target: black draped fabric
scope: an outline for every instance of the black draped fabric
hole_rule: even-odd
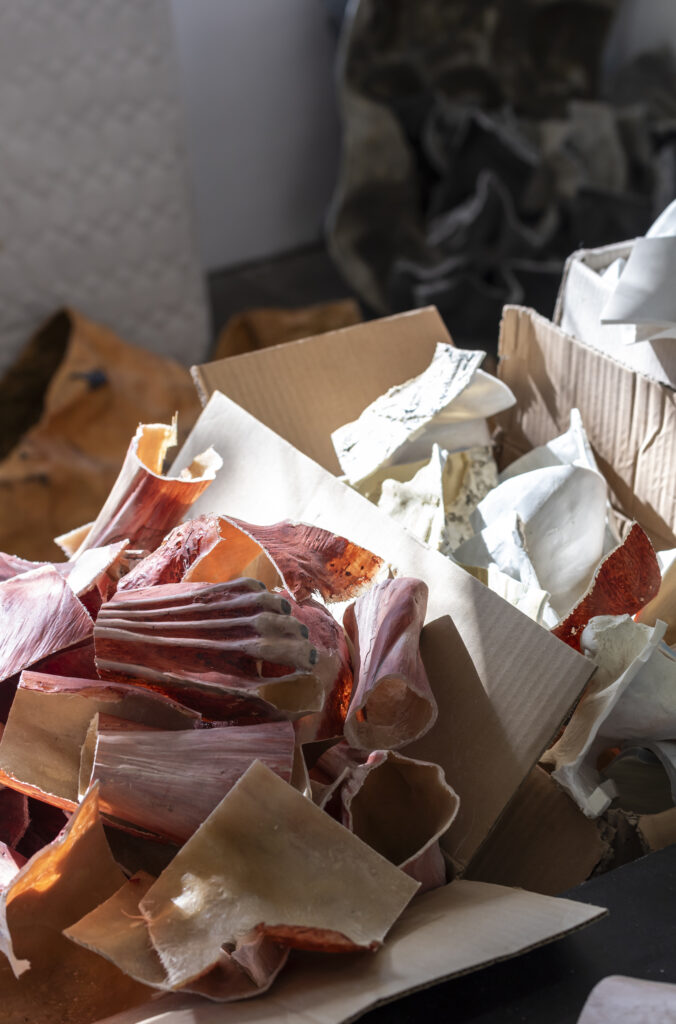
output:
[[[599,84],[603,49],[618,0],[349,0],[339,43],[338,71],[343,131],[342,164],[328,222],[329,249],[340,270],[368,307],[380,314],[434,303],[439,307],[457,343],[494,348],[503,303],[522,302],[551,315],[565,257],[579,246],[596,246],[643,234],[656,213],[676,195],[676,63],[667,51],[645,56],[619,70],[601,98]]]

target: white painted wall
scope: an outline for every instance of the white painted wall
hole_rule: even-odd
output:
[[[203,267],[212,269],[250,261],[314,242],[321,237],[323,219],[334,182],[338,160],[339,132],[333,85],[334,43],[321,0],[171,0],[177,47],[199,245]]]

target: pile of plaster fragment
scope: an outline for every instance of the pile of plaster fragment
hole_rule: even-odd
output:
[[[0,556],[1,662],[5,723],[0,744],[1,947],[16,976],[16,992],[5,975],[0,981],[7,1021],[22,1020],[42,977],[77,978],[78,1006],[59,1007],[59,991],[49,991],[51,1012],[87,1022],[145,1000],[158,991],[191,991],[222,1001],[255,995],[268,989],[293,948],[326,952],[375,950],[415,893],[446,883],[445,864],[438,841],[457,813],[458,799],[438,766],[412,759],[399,751],[432,727],[438,713],[418,648],[428,593],[421,580],[391,577],[381,559],[344,538],[298,522],[255,527],[220,514],[189,518],[190,507],[220,470],[220,458],[210,449],[175,479],[161,475],[166,451],[175,441],[175,426],[145,425],[134,436],[120,475],[97,520],[58,539],[67,561],[37,565],[10,555]]]
[[[588,817],[597,818],[609,809],[636,815],[654,815],[676,806],[676,652],[670,645],[676,643],[676,550],[657,552],[638,523],[619,524],[609,501],[609,487],[598,466],[578,410],[572,409],[569,430],[498,471],[488,421],[516,402],[507,385],[479,369],[484,354],[439,343],[428,368],[417,377],[392,388],[363,411],[358,419],[337,429],[331,437],[347,484],[375,503],[421,542],[444,553],[526,614],[594,662],[596,670],[568,724],[541,762]]]

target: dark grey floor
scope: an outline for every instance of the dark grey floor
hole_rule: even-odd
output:
[[[295,308],[355,296],[352,290],[343,280],[331,261],[323,245],[313,246],[285,253],[278,256],[238,267],[224,269],[208,275],[208,285],[214,339],[233,314],[249,309],[265,307]]]
[[[363,1016],[364,1024],[574,1024],[592,987],[605,976],[620,974],[653,981],[676,983],[676,931],[672,917],[676,891],[676,845],[586,882],[567,893],[568,898],[608,908],[609,914],[604,919],[542,948],[404,998]]]

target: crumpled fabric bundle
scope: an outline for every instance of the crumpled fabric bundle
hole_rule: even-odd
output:
[[[187,431],[200,411],[199,402],[188,370],[177,362],[125,343],[108,329],[69,309],[59,312],[47,322],[0,381],[0,548],[36,561],[59,557],[52,538],[96,517],[116,477],[129,442],[139,422],[168,421],[177,412],[182,431]]]
[[[341,271],[368,306],[381,313],[436,303],[458,343],[494,348],[502,305],[511,301],[533,306],[545,314],[552,311],[565,257],[580,245],[595,246],[644,233],[655,212],[674,196],[673,143],[674,110],[668,99],[676,79],[674,60],[665,52],[644,56],[619,72],[606,99],[599,94],[601,51],[618,4],[615,0],[490,2],[409,0],[393,5],[382,0],[361,0],[348,8],[339,48],[340,101],[344,127],[342,164],[329,218],[328,248]]]

